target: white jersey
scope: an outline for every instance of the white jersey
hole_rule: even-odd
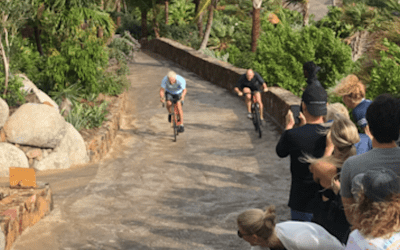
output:
[[[396,250],[400,249],[400,233],[397,233],[393,235],[389,238],[388,239],[382,238],[375,238],[369,239],[364,237],[359,231],[360,230],[354,230],[349,236],[349,238],[346,246],[346,250]]]

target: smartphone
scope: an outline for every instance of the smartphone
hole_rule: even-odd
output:
[[[291,105],[290,108],[291,112],[292,111],[295,123],[295,124],[299,124],[300,122],[299,116],[300,114],[300,105]]]

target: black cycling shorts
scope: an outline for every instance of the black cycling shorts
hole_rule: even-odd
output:
[[[171,101],[175,100],[177,101],[181,98],[182,94],[183,93],[177,94],[172,94],[168,92],[165,92],[165,96],[166,100]]]

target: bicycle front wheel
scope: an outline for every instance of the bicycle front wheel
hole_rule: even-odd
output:
[[[174,109],[174,105],[171,107],[172,115],[171,119],[174,136],[174,140],[175,142],[177,141],[177,137],[178,131],[177,123],[176,119],[177,121],[176,115]]]
[[[259,137],[260,138],[262,137],[261,124],[261,120],[259,110],[259,109],[256,105],[254,112],[255,110],[254,115],[253,119],[254,119],[255,130],[258,131]]]

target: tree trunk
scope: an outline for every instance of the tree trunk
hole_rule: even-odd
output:
[[[200,49],[198,50],[202,50],[206,48],[207,46],[208,40],[211,32],[213,17],[214,6],[212,2],[209,8],[209,12],[206,29],[204,36],[204,37],[200,46]]]
[[[309,23],[309,11],[310,5],[309,0],[304,0],[302,4],[303,4],[303,11],[302,9],[303,15],[303,26],[307,26]]]
[[[142,40],[144,38],[146,39],[148,35],[147,24],[147,15],[148,9],[144,9],[146,10],[141,10],[141,20],[142,32],[141,36]]]
[[[257,48],[257,41],[259,37],[260,33],[260,9],[258,8],[253,7],[253,13],[252,36],[251,52],[256,52]]]
[[[126,0],[122,0],[124,1],[124,8],[125,14],[128,14],[128,9],[126,4]]]
[[[160,38],[159,31],[159,24],[157,20],[157,15],[158,17],[159,10],[157,6],[153,6],[153,29],[155,33],[155,37],[158,38]]]
[[[3,94],[4,96],[7,92],[9,77],[9,66],[8,59],[7,59],[4,47],[2,43],[2,39],[0,34],[0,49],[1,55],[3,59],[4,68],[5,78],[5,88]]]
[[[165,24],[168,24],[169,18],[169,0],[165,0]]]
[[[121,0],[117,0],[116,3],[116,10],[119,15],[121,11]],[[118,15],[116,24],[117,28],[120,27],[121,23],[121,16],[119,16]]]
[[[34,34],[37,47],[37,49],[41,56],[43,56],[43,51],[40,38],[40,31],[36,24],[34,28]]]
[[[199,32],[199,36],[201,39],[204,35],[203,28],[203,17],[204,13],[201,13],[199,16],[197,23],[198,28]]]

